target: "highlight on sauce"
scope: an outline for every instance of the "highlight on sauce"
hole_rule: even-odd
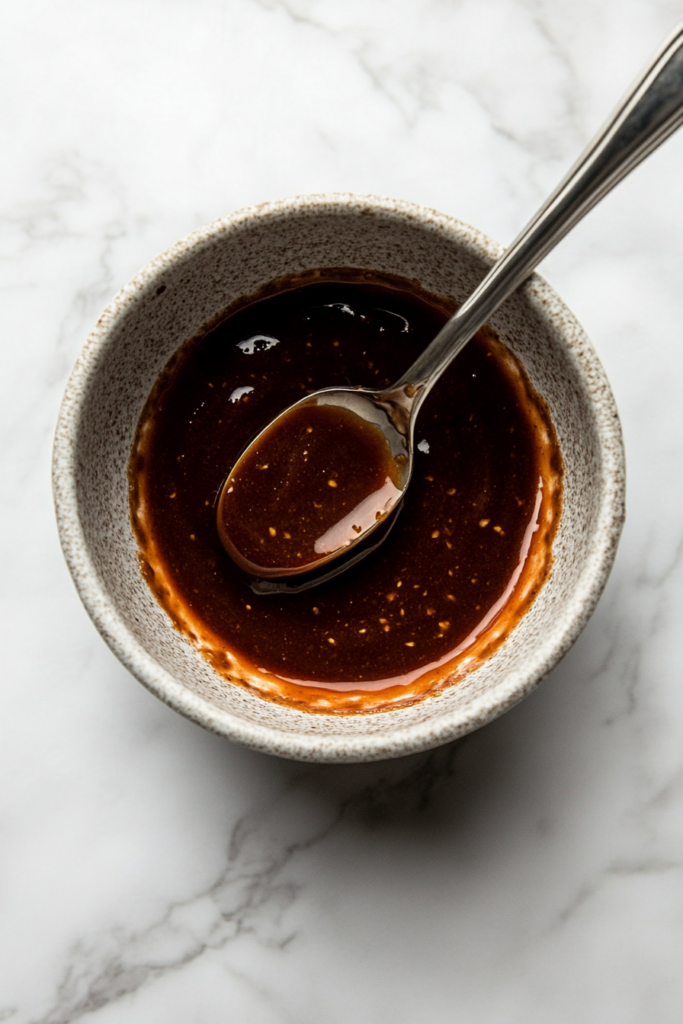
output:
[[[309,393],[327,386],[386,387],[398,379],[455,310],[454,302],[428,293],[413,281],[368,271],[333,269],[310,272],[276,282],[234,305],[179,350],[157,380],[141,416],[129,466],[131,516],[146,581],[176,626],[229,683],[298,710],[340,714],[382,711],[411,704],[458,682],[500,646],[533,601],[552,568],[552,544],[561,516],[562,460],[549,412],[517,359],[489,328],[482,329],[435,385],[419,415],[414,475],[395,526],[382,547],[341,576],[301,594],[253,594],[249,577],[224,550],[217,526],[217,500],[240,452],[278,413]],[[389,467],[373,437],[335,446],[335,433],[350,426],[315,409],[306,411],[294,427],[297,441],[289,495],[269,500],[270,451],[287,459],[292,437],[272,438],[266,459],[255,452],[251,486],[233,490],[246,545],[275,567],[304,567],[331,528],[323,509],[335,507],[336,523],[352,531],[362,508],[375,515],[384,489],[394,485]],[[354,465],[368,457],[373,484],[368,493],[353,492]],[[302,488],[298,474],[305,457],[321,469],[315,486]],[[336,496],[333,505],[318,500],[325,489]]]

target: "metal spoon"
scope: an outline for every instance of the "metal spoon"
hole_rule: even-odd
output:
[[[285,410],[251,443],[255,445],[272,426],[287,417],[292,409],[308,404],[340,407],[380,427],[396,461],[397,494],[387,508],[353,540],[324,556],[289,583],[284,580],[253,580],[252,589],[259,593],[297,592],[325,581],[350,567],[379,546],[372,534],[397,512],[412,474],[414,426],[420,407],[442,373],[501,303],[533,272],[537,265],[592,207],[683,123],[683,24],[670,34],[619,106],[552,194],[471,295],[402,377],[390,388],[378,391],[355,388],[331,388],[320,390]],[[239,459],[231,474],[239,471]]]

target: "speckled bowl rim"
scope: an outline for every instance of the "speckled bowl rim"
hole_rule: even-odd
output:
[[[592,409],[601,458],[599,509],[590,556],[553,634],[530,651],[524,672],[511,672],[495,694],[479,694],[467,705],[415,724],[392,728],[392,712],[385,712],[387,730],[378,735],[349,736],[296,733],[248,721],[207,701],[181,684],[150,655],[128,629],[116,611],[91,558],[80,517],[76,480],[76,440],[88,392],[102,353],[110,342],[110,330],[124,310],[155,280],[180,259],[245,223],[332,205],[360,210],[372,208],[453,232],[478,256],[492,264],[504,248],[468,224],[425,207],[405,201],[369,195],[333,193],[301,196],[251,206],[199,228],[152,260],[120,290],[99,318],[80,353],[67,384],[58,419],[53,449],[53,488],[59,535],[65,558],[81,600],[102,637],[123,665],[148,689],[176,711],[212,731],[256,750],[301,761],[348,762],[379,760],[433,748],[483,726],[511,708],[533,691],[573,644],[593,612],[611,570],[625,516],[625,465],[623,441],[616,405],[605,372],[587,336],[567,307],[543,278],[536,274],[522,287],[532,292],[576,359]]]

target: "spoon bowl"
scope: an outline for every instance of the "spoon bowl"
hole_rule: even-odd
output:
[[[217,529],[224,548],[242,570],[262,580],[307,575],[310,587],[342,572],[375,549],[377,542],[367,546],[367,539],[394,514],[401,502],[412,473],[413,451],[409,401],[403,391],[374,391],[358,388],[327,388],[305,397],[283,411],[250,442],[236,461],[221,490],[217,508]],[[374,458],[377,470],[364,488],[350,490],[344,468],[356,475],[361,467],[366,476]],[[332,573],[319,574],[319,570],[342,555],[343,560]],[[335,451],[337,437],[341,447]]]

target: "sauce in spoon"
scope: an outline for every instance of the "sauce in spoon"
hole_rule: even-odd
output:
[[[398,467],[381,429],[347,409],[304,400],[283,419],[275,421],[248,450],[224,485],[218,507],[217,526],[224,547],[242,569],[265,578],[304,573],[351,544],[371,525],[383,519],[400,494]]]

